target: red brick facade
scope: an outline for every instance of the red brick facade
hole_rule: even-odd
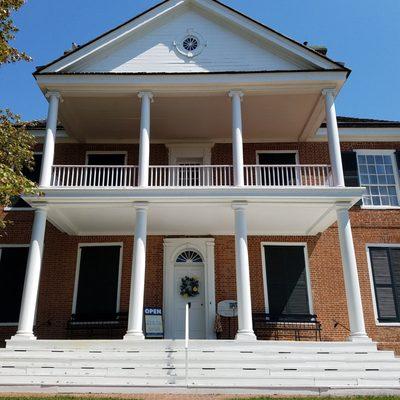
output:
[[[293,237],[249,236],[249,250],[253,311],[264,311],[264,297],[261,242],[299,242],[307,244],[309,262],[313,308],[323,326],[322,340],[344,340],[348,333],[341,325],[348,326],[347,309],[337,229],[335,224],[320,235],[303,237]],[[133,240],[133,236],[81,237],[65,235],[48,222],[46,231],[44,256],[38,305],[36,331],[39,338],[66,338],[66,321],[71,315],[78,247],[79,243],[123,242],[123,252],[120,308],[123,312],[128,310]],[[400,244],[400,210],[363,210],[355,206],[351,212],[351,217],[366,325],[369,336],[387,347],[400,349],[400,327],[376,326],[366,250],[366,243]],[[235,253],[233,236],[215,236],[215,267],[216,301],[235,298]],[[163,306],[163,236],[148,236],[145,299],[146,306]],[[244,144],[245,164],[255,164],[257,150],[298,150],[300,164],[315,164],[330,163],[326,143],[284,143],[280,144]],[[85,151],[117,150],[128,152],[128,164],[137,164],[138,145],[103,145],[57,144],[55,164],[85,164]],[[0,244],[29,244],[33,212],[9,212],[5,217],[14,220],[0,239]],[[212,164],[228,164],[232,162],[230,144],[215,144],[212,153]],[[342,148],[346,150],[358,148],[400,149],[400,143],[343,143]],[[151,164],[161,165],[168,163],[168,151],[164,145],[158,144],[151,147]],[[0,340],[10,337],[15,332],[15,327],[0,327]],[[225,327],[224,337],[229,337]],[[335,328],[335,320],[341,324]]]

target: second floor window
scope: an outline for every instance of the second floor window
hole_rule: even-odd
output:
[[[363,204],[366,206],[399,206],[399,198],[396,165],[396,161],[393,154],[381,154],[377,153],[369,154],[358,153],[357,158],[359,173],[360,185],[367,187],[367,193],[363,198]]]

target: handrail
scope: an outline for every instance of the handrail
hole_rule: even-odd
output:
[[[190,331],[189,330],[190,326],[189,325],[189,319],[190,315],[189,312],[191,304],[192,303],[188,302],[185,307],[185,378],[186,386],[188,386],[188,370],[189,342]]]
[[[267,187],[334,187],[331,165],[319,164],[298,165],[245,165],[243,169],[245,186],[262,188]],[[51,186],[61,188],[138,188],[138,166],[132,166],[124,165],[120,166],[82,165],[54,165],[52,169]],[[148,188],[202,188],[233,187],[234,183],[233,165],[151,165],[149,169]]]

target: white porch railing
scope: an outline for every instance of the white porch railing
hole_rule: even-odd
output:
[[[248,165],[244,167],[245,187],[292,187],[296,186],[311,187],[334,187],[330,165]],[[138,186],[138,166],[80,166],[54,165],[52,171],[51,186],[63,188],[130,188]],[[234,186],[233,175],[233,167],[229,165],[217,165],[167,166],[150,166],[148,186],[154,188],[183,188],[228,187]]]

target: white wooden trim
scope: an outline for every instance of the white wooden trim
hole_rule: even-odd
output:
[[[306,274],[307,292],[309,307],[309,313],[314,314],[313,300],[311,284],[311,280],[309,262],[308,251],[308,247],[307,242],[261,242],[261,247],[263,276],[264,296],[265,312],[268,313],[269,311],[268,287],[267,280],[266,268],[265,249],[264,251],[265,246],[292,246],[303,247],[304,251],[305,267]]]
[[[72,314],[75,314],[76,310],[76,306],[78,290],[79,279],[80,267],[81,255],[81,251],[82,247],[103,247],[116,246],[120,246],[119,262],[118,281],[117,293],[116,310],[117,314],[120,310],[120,300],[121,286],[122,268],[123,246],[123,242],[108,242],[104,243],[79,243],[78,246],[77,259],[76,264],[75,275],[74,290],[73,295]]]
[[[395,154],[396,150],[394,149],[354,149],[354,153],[355,152],[360,155],[390,155]]]
[[[1,262],[2,253],[2,249],[5,248],[23,248],[30,247],[30,244],[2,244],[4,243],[0,244],[0,260]],[[18,322],[2,322],[1,324],[0,322],[0,327],[11,327],[18,326]]]
[[[378,315],[378,310],[375,291],[373,274],[372,271],[372,265],[370,255],[370,247],[379,247],[386,248],[391,247],[396,248],[400,248],[400,244],[386,243],[366,243],[366,251],[368,271],[373,307],[375,323],[376,326],[391,327],[400,327],[400,322],[393,323],[393,322],[386,323],[384,322],[379,322]]]
[[[116,151],[118,150],[112,151],[102,151],[98,150],[100,151],[86,151],[85,156],[85,165],[88,165],[88,156],[93,154],[94,155],[105,154],[103,155],[112,154],[120,154],[124,155],[124,164],[122,165],[127,165],[128,152],[126,151]]]
[[[192,143],[188,142],[186,143],[177,143],[165,144],[168,149],[169,153],[169,165],[177,165],[177,160],[181,158],[200,158],[203,160],[202,165],[211,165],[211,151],[215,143],[208,143],[210,142],[202,143]]]
[[[165,331],[165,337],[170,338],[172,334],[172,325],[174,322],[172,316],[172,310],[174,306],[173,290],[167,290],[174,288],[174,269],[176,257],[183,251],[189,249],[197,251],[202,256],[204,265],[204,283],[206,288],[205,295],[205,321],[206,339],[215,339],[214,324],[216,315],[215,292],[215,270],[214,247],[214,238],[168,238],[164,240],[163,287],[163,303]]]

